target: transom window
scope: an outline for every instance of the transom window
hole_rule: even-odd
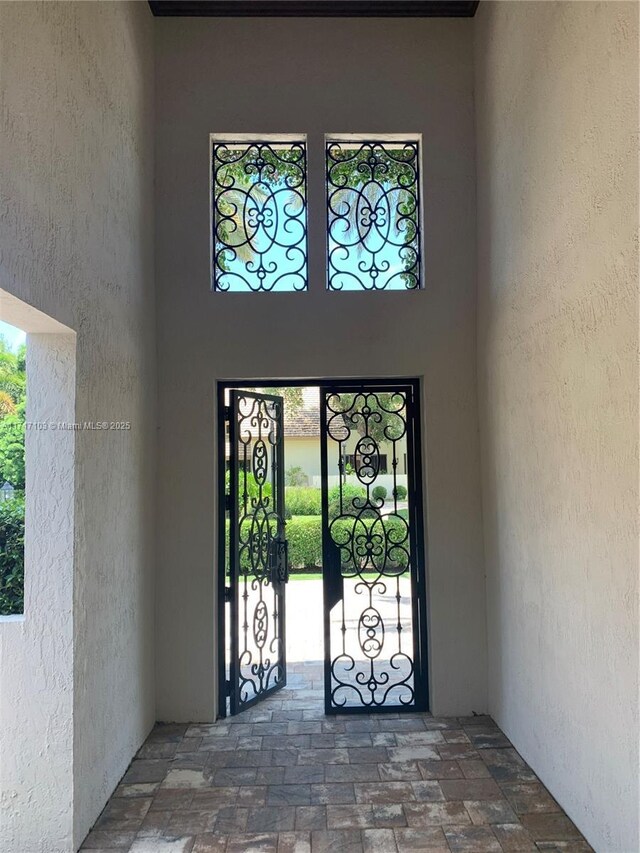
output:
[[[213,136],[212,141],[213,196],[212,238],[213,288],[217,291],[302,291],[307,289],[306,141],[301,137],[265,137],[261,139],[235,139]]]
[[[308,291],[307,225],[307,144],[304,135],[212,135],[212,279],[214,291],[234,292]],[[312,204],[311,214],[318,226],[326,222],[327,269],[326,290],[334,291],[415,290],[421,288],[420,173],[419,139],[405,135],[374,138],[344,133],[325,137],[325,206]],[[312,169],[322,170],[322,160],[313,161]]]
[[[420,209],[419,186],[419,148],[417,139],[394,138],[385,140],[368,139],[344,135],[326,138],[326,183],[328,242],[328,290],[392,290],[415,289],[420,288]]]

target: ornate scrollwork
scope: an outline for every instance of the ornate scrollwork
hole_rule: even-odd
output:
[[[253,633],[256,645],[261,650],[264,646],[268,635],[269,623],[268,609],[264,601],[259,601],[254,611],[253,620]]]
[[[390,704],[408,706],[414,704],[414,667],[410,638],[403,643],[403,634],[410,626],[411,614],[402,612],[403,589],[407,586],[411,574],[412,554],[409,523],[397,507],[396,492],[399,442],[407,439],[407,399],[403,392],[376,392],[367,390],[355,393],[327,393],[325,400],[328,438],[338,443],[338,459],[343,460],[347,443],[354,448],[355,465],[353,472],[361,487],[360,495],[344,487],[345,475],[344,464],[340,463],[339,504],[329,523],[330,535],[340,554],[340,569],[346,584],[349,578],[351,594],[343,599],[340,629],[342,650],[331,659],[331,702],[334,707],[355,706],[379,707]],[[394,496],[390,510],[374,489],[381,475],[381,446],[390,446]]]
[[[365,656],[370,659],[374,659],[378,657],[382,651],[384,643],[384,637],[385,633],[384,622],[378,610],[373,607],[368,607],[360,615],[358,626],[359,630],[359,642]]]
[[[419,153],[417,141],[372,141],[353,142],[329,140],[326,147],[327,212],[328,218],[328,289],[333,290],[352,290],[415,289],[420,287],[420,236]]]
[[[306,145],[304,141],[276,143],[257,142],[218,142],[213,145],[213,269],[214,289],[220,291],[299,291],[307,289],[306,154]]]
[[[282,550],[282,508],[278,506],[274,487],[277,468],[276,455],[282,439],[282,411],[280,403],[271,399],[248,393],[238,398],[236,416],[238,468],[237,496],[238,500],[237,535],[240,611],[239,616],[240,648],[238,672],[240,706],[246,704],[284,681],[283,639],[280,633],[280,591],[274,586],[273,555]]]

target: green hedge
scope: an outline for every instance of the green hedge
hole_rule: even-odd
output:
[[[285,492],[285,510],[287,518],[298,516],[317,516],[321,514],[321,489],[306,487],[286,487]],[[366,491],[365,487],[349,484],[343,484],[342,491],[343,508],[348,512],[353,506],[352,502],[354,498],[366,498]],[[340,488],[336,486],[329,490],[328,498],[330,519],[340,514]]]
[[[307,517],[294,517],[286,523],[286,534],[289,545],[289,563],[292,571],[322,566],[322,528],[321,517],[305,516]],[[406,528],[401,520],[393,518],[385,518],[383,522],[388,537],[391,542],[400,542],[406,534]],[[340,540],[343,532],[345,542],[353,527],[353,522],[345,519],[337,522],[332,526],[332,531],[336,539]],[[392,558],[398,567],[406,568],[407,562],[407,556],[401,551],[392,551]],[[409,550],[409,542],[402,542],[402,547]],[[370,525],[374,522],[367,519],[366,524]]]
[[[295,516],[317,516],[321,514],[321,493],[320,489],[305,487],[296,487],[293,486],[285,488],[285,508],[288,517]]]
[[[0,615],[22,614],[24,610],[24,497],[0,502]]]
[[[348,483],[344,483],[341,489],[339,485],[333,487],[329,490],[328,499],[329,515],[330,519],[336,518],[341,512],[340,499],[342,495],[342,512],[349,514],[352,511],[356,512],[358,511],[353,502],[355,498],[366,499],[367,492],[364,487]]]
[[[322,565],[322,524],[320,515],[310,516],[295,516],[286,523],[286,536],[288,541],[289,563],[292,569],[318,567]]]
[[[248,476],[241,470],[238,477],[238,501],[240,506],[243,506],[245,487],[245,480],[248,499],[258,498],[260,494],[260,489],[256,480],[253,474],[249,472]],[[262,491],[263,498],[272,495],[272,488],[271,483],[267,481],[263,484]],[[228,470],[225,475],[225,492],[230,493],[230,479],[231,475]]]
[[[322,566],[322,520],[320,515],[309,516],[295,516],[288,520],[286,526],[286,535],[288,543],[289,564],[292,572],[314,569]],[[402,521],[396,518],[384,518],[383,523],[390,541],[400,542],[406,533],[406,528]],[[345,542],[353,526],[353,522],[346,519],[339,521],[333,525],[332,530],[334,537],[339,540],[343,531]],[[402,551],[392,552],[394,563],[399,567],[405,568],[407,564],[407,557]],[[409,550],[409,541],[402,543],[402,547]],[[365,521],[368,526],[375,522],[369,519]],[[227,522],[227,549],[229,544]]]
[[[286,526],[286,534],[288,542],[289,565],[293,568],[297,569],[317,567],[322,565],[322,524],[320,515],[310,516],[297,516],[288,520]],[[226,529],[226,546],[228,552],[229,546],[229,524],[227,520]]]

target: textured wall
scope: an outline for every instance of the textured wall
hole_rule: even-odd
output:
[[[490,712],[599,852],[638,851],[638,795],[637,424],[637,253],[638,5],[623,3],[482,3],[476,19],[479,327],[478,360],[487,574]]]
[[[75,515],[73,738],[75,837],[78,842],[87,831],[154,720],[153,651],[153,502],[155,373],[153,267],[153,127],[153,21],[146,3],[0,3],[0,192],[0,286],[77,331],[76,420],[131,421],[130,432],[76,432]],[[31,809],[24,820],[37,820],[37,811]],[[43,850],[56,851],[45,837]]]
[[[214,386],[217,378],[405,375],[424,378],[432,707],[443,714],[484,709],[486,684],[484,589],[475,368],[475,199],[472,28],[471,20],[276,19],[156,20],[156,143],[157,147],[156,246],[160,386],[159,529],[162,533],[157,593],[157,658],[158,714],[161,719],[210,719],[214,712],[214,515]],[[311,290],[302,294],[213,294],[209,292],[209,134],[213,132],[307,132],[312,170],[309,181]],[[324,290],[323,134],[327,132],[423,132],[426,287],[422,292],[328,293]]]
[[[4,853],[46,853],[72,850],[73,818],[73,677],[74,461],[75,435],[73,431],[28,430],[26,440],[25,615],[0,618],[0,846]],[[29,334],[27,353],[28,388],[27,421],[43,424],[73,421],[75,393],[75,334]],[[13,319],[11,312],[3,312],[2,319]],[[31,328],[29,315],[23,327]]]

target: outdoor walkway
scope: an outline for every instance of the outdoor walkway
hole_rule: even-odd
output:
[[[327,717],[323,714],[322,669],[320,663],[290,664],[288,687],[262,704],[234,718],[211,725],[158,725],[149,736],[81,849],[138,853],[258,853],[381,853],[417,851],[432,853],[547,852],[580,853],[592,850],[490,718],[435,718],[425,714]]]

